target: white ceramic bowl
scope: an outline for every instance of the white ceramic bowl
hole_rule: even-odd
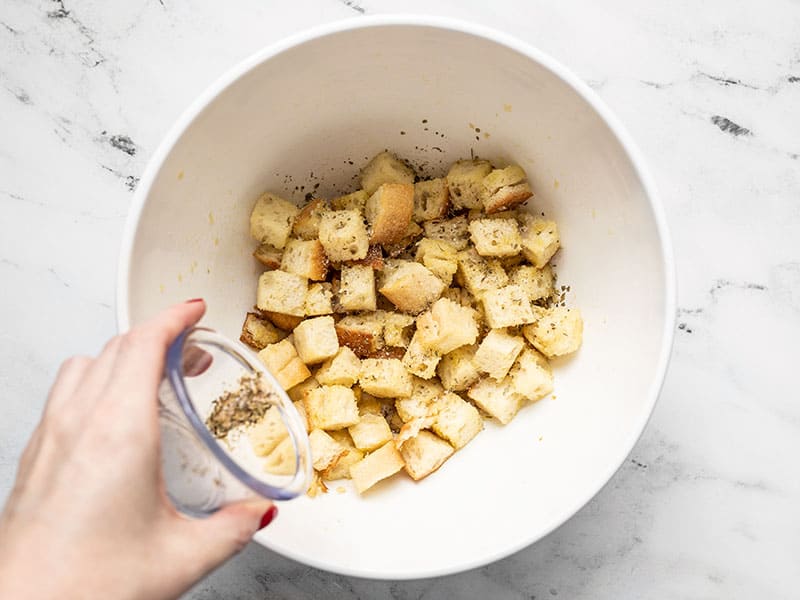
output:
[[[236,337],[244,314],[253,304],[259,267],[250,256],[254,243],[248,236],[248,214],[257,195],[266,189],[301,201],[317,182],[322,197],[353,188],[358,168],[375,153],[388,147],[435,173],[455,159],[475,153],[500,163],[517,162],[526,169],[537,195],[530,208],[558,221],[564,246],[556,260],[560,283],[570,284],[569,302],[584,311],[585,344],[575,357],[555,362],[556,397],[525,408],[508,427],[488,422],[485,430],[437,473],[417,484],[405,477],[395,477],[361,498],[350,489],[314,499],[302,498],[282,506],[279,520],[254,539],[275,551],[315,567],[358,576],[399,579],[441,575],[479,566],[506,556],[541,538],[575,513],[601,489],[626,458],[644,428],[659,393],[671,346],[675,307],[673,264],[664,217],[642,158],[623,129],[593,92],[564,67],[530,46],[495,31],[449,20],[414,17],[376,17],[340,22],[306,32],[268,48],[240,64],[212,86],[185,112],[153,157],[139,185],[123,243],[119,273],[118,320],[123,330],[172,302],[200,296],[208,300],[207,324]]]

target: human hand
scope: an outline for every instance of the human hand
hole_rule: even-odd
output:
[[[255,531],[275,517],[276,509],[267,499],[230,505],[204,520],[190,520],[177,513],[168,500],[161,471],[157,389],[162,378],[166,348],[182,330],[198,322],[206,310],[203,301],[192,301],[167,309],[148,322],[110,340],[97,358],[73,357],[63,364],[49,395],[43,416],[22,456],[15,484],[0,518],[0,598],[106,598],[155,600],[175,597],[245,546]]]

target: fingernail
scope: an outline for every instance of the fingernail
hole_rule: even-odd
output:
[[[260,521],[259,530],[264,528],[270,524],[274,520],[277,515],[278,511],[277,506],[273,505],[265,512]]]
[[[204,300],[201,298],[193,298],[195,299],[190,299],[185,301],[185,303],[192,303],[201,302]]]

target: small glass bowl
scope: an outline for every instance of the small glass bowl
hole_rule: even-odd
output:
[[[228,339],[211,329],[196,327],[183,331],[168,348],[164,378],[159,389],[159,416],[161,431],[162,469],[169,498],[180,512],[195,517],[208,516],[220,508],[231,503],[259,496],[275,500],[291,499],[305,492],[311,479],[311,454],[305,426],[296,408],[276,380],[251,350],[239,343]],[[215,400],[225,393],[236,389],[241,377],[259,374],[269,386],[270,405],[277,408],[294,452],[294,469],[284,469],[281,474],[270,473],[265,468],[263,458],[256,456],[244,430],[218,440],[204,424]]]

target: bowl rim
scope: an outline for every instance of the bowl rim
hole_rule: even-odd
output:
[[[561,63],[530,44],[510,34],[485,26],[455,18],[409,14],[390,14],[352,17],[312,27],[290,35],[259,50],[230,68],[206,88],[183,112],[168,131],[148,162],[132,199],[121,242],[118,264],[116,298],[116,318],[118,331],[123,332],[130,328],[129,279],[133,245],[144,206],[156,177],[173,146],[204,109],[226,89],[257,66],[281,53],[313,40],[348,31],[374,27],[397,26],[427,27],[467,34],[511,49],[543,67],[567,85],[587,103],[603,121],[622,147],[640,180],[656,224],[664,271],[664,305],[662,341],[656,366],[646,399],[646,409],[619,448],[616,459],[610,462],[598,488],[568,505],[546,525],[514,545],[464,561],[412,572],[378,572],[353,565],[344,566],[330,564],[284,547],[267,537],[257,536],[254,540],[271,550],[304,564],[327,571],[361,578],[403,580],[444,576],[483,566],[505,558],[546,537],[571,518],[603,490],[627,459],[648,424],[663,386],[672,351],[677,303],[677,288],[674,256],[665,213],[654,182],[641,152],[626,129],[605,103],[583,80]]]

